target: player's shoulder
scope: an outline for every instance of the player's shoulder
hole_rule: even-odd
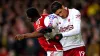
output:
[[[69,10],[74,14],[80,13],[80,11],[74,8],[70,9]]]
[[[43,21],[44,20],[46,16],[49,16],[47,15],[41,15],[41,17],[37,20]]]
[[[45,17],[49,15],[47,14],[42,14],[41,17]]]
[[[80,11],[74,8],[70,9],[75,12],[79,12]]]
[[[40,18],[41,19],[42,18],[43,19],[47,16],[49,16],[47,14],[45,15],[42,14]]]

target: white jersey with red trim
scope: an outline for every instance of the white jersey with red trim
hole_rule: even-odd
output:
[[[51,26],[52,25],[55,29],[55,31],[60,33],[64,36],[63,37],[60,41],[61,45],[62,43],[63,49],[64,51],[74,48],[84,46],[84,43],[82,39],[81,32],[81,15],[79,11],[75,9],[69,9],[69,12],[68,17],[67,17],[63,19],[60,17],[54,14],[50,14],[55,16],[52,16],[52,20],[50,17],[46,17],[44,21],[45,26]]]

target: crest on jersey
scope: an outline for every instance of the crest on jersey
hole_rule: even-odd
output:
[[[77,17],[75,18],[80,18],[82,16],[79,14],[75,16]]]

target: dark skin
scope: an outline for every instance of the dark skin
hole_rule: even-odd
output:
[[[21,40],[25,38],[35,38],[43,35],[44,34],[37,32],[39,31],[35,31],[31,33],[21,34],[19,34],[14,37],[16,38],[14,39]]]

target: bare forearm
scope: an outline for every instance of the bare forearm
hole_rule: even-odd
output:
[[[15,36],[15,39],[20,40],[26,38],[34,38],[42,36],[46,33],[51,32],[53,30],[50,28],[43,28],[45,29],[41,29],[41,30],[30,33],[23,34],[19,34]]]
[[[24,35],[24,38],[35,38],[43,35],[43,34],[36,31],[32,33],[28,33],[22,35]]]

